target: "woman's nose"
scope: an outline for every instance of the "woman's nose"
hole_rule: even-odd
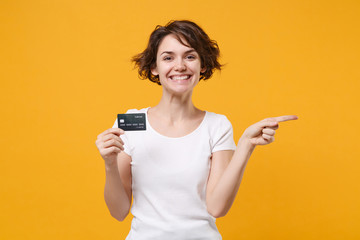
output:
[[[183,59],[179,60],[175,63],[174,70],[178,71],[182,71],[186,70],[186,66],[183,60],[181,60]]]

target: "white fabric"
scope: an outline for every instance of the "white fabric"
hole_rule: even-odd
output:
[[[126,113],[146,113],[146,131],[127,131],[121,137],[124,142],[125,153],[131,156],[132,187],[133,201],[131,212],[134,216],[132,221],[131,228],[126,240],[181,240],[194,239],[218,240],[222,238],[216,227],[215,220],[207,211],[206,204],[206,189],[209,173],[212,153],[221,150],[235,150],[236,146],[234,142],[232,126],[228,119],[223,115],[207,112],[202,122],[197,129],[185,136],[177,138],[166,137],[155,131],[150,125],[147,118],[147,108],[139,110],[133,109]],[[117,119],[112,127],[118,128]]]

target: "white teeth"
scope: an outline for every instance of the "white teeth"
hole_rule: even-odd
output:
[[[172,76],[171,78],[174,80],[184,80],[190,78],[190,76],[188,75],[184,75],[186,76]]]

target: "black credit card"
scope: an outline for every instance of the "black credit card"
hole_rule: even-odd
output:
[[[125,131],[146,130],[146,120],[145,113],[129,113],[125,114],[119,114],[117,115],[118,123],[118,127],[124,130]]]

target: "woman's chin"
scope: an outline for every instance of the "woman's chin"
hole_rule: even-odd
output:
[[[194,88],[187,85],[183,85],[169,86],[165,86],[163,85],[165,91],[166,91],[171,94],[178,95],[184,95],[188,93],[191,93],[193,89]]]
[[[189,81],[175,81],[171,80],[165,84],[162,84],[162,85],[168,92],[176,94],[183,94],[188,92],[192,92],[193,88],[197,85],[194,85],[194,83]]]

